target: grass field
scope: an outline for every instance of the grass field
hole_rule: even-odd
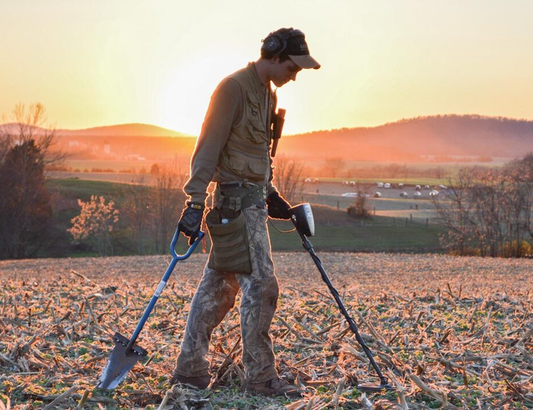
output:
[[[290,400],[251,396],[241,391],[244,383],[237,303],[214,333],[208,358],[211,363],[212,387],[203,392],[169,384],[192,297],[207,256],[198,253],[178,265],[137,343],[149,351],[148,358],[137,364],[117,390],[108,393],[94,388],[112,348],[111,337],[116,330],[129,338],[170,259],[162,256],[0,261],[0,279],[3,285],[0,301],[0,408],[25,409],[160,409],[369,409],[455,409],[533,409],[533,321],[532,260],[489,259],[435,255],[319,253],[319,257],[378,362],[397,391],[361,394],[356,385],[376,379],[362,350],[351,333],[307,252],[274,254],[281,294],[271,333],[274,342],[279,375],[298,384],[304,397]]]
[[[346,212],[336,211],[329,208],[314,206],[313,210],[317,220],[316,233],[311,240],[316,249],[327,251],[358,252],[364,251],[369,252],[418,252],[441,251],[442,249],[439,243],[439,235],[445,232],[443,227],[433,224],[426,226],[422,219],[411,223],[409,219],[397,217],[384,217],[378,216],[366,221],[357,221],[347,216]],[[293,226],[290,222],[276,221],[270,221],[269,228],[273,250],[302,250],[301,240],[297,233],[280,233],[276,228],[282,231],[292,230]]]
[[[123,184],[118,184],[113,182],[103,181],[96,181],[73,179],[47,179],[48,188],[54,191],[65,197],[88,201],[92,195],[102,196],[116,200],[122,199]]]
[[[312,241],[316,248],[322,250],[351,252],[356,251],[382,252],[387,251],[400,251],[417,252],[440,251],[439,234],[445,233],[443,228],[432,222],[426,227],[426,218],[434,215],[428,210],[432,203],[422,200],[403,200],[392,198],[386,198],[370,201],[369,210],[377,209],[372,219],[361,222],[349,217],[345,210],[354,200],[326,195],[305,195],[302,199],[313,204],[317,232]],[[102,195],[108,200],[113,200],[119,212],[124,198],[124,185],[115,183],[100,181],[89,181],[74,179],[50,179],[48,182],[50,189],[61,197],[61,208],[54,216],[56,222],[63,231],[70,227],[70,220],[79,213],[78,198],[87,202],[91,195]],[[302,250],[300,240],[297,234],[282,234],[269,224],[273,250]],[[281,230],[291,230],[293,225],[289,222],[274,221],[273,224]],[[115,250],[118,255],[131,254],[131,250],[121,248],[118,241]],[[119,228],[127,228],[128,222],[119,218]],[[185,249],[183,240],[178,243],[180,252]],[[81,256],[74,252],[70,252],[66,256]],[[414,204],[419,204],[419,210],[414,210]],[[174,226],[178,221],[171,221]],[[81,257],[88,254],[82,252]]]
[[[82,171],[86,170],[90,171],[95,168],[98,169],[109,169],[115,172],[118,172],[126,170],[131,170],[140,171],[143,167],[146,171],[150,171],[151,166],[157,161],[149,160],[123,160],[119,161],[113,160],[76,160],[66,159],[63,166]]]

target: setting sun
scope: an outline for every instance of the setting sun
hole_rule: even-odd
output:
[[[47,107],[49,121],[61,128],[77,128],[133,122],[151,123],[194,135],[198,134],[211,94],[220,80],[245,64],[258,58],[261,41],[273,29],[292,26],[302,29],[306,34],[311,52],[323,64],[318,73],[300,73],[297,81],[278,90],[280,105],[287,108],[286,133],[294,133],[336,128],[375,125],[417,116],[453,113],[531,118],[529,107],[533,105],[532,54],[527,52],[533,39],[528,18],[533,10],[531,3],[516,1],[504,3],[468,1],[458,3],[406,1],[343,2],[274,1],[267,7],[235,0],[222,4],[216,1],[186,4],[167,1],[133,3],[117,0],[97,4],[59,1],[36,2],[24,0],[4,5],[0,18],[0,32],[4,38],[0,68],[0,114],[9,114],[15,104],[39,101]]]

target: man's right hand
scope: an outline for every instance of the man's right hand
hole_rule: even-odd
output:
[[[183,234],[189,238],[189,246],[193,244],[199,234],[201,224],[203,217],[204,209],[204,205],[202,204],[187,202],[186,207],[183,211],[179,222],[178,227],[179,231],[185,233]]]

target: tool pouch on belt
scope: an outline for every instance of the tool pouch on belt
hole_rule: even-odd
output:
[[[242,211],[236,211],[214,208],[207,214],[206,221],[212,244],[211,252],[209,256],[208,267],[221,272],[241,273],[248,274],[252,272],[250,257],[250,251],[246,223],[246,219]],[[228,222],[222,224],[223,220]]]

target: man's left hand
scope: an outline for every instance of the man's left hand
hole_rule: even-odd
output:
[[[276,219],[281,219],[286,220],[291,219],[291,214],[290,216],[289,210],[292,206],[282,197],[281,197],[277,191],[272,192],[267,198],[266,203],[267,201],[268,214],[271,218]]]

